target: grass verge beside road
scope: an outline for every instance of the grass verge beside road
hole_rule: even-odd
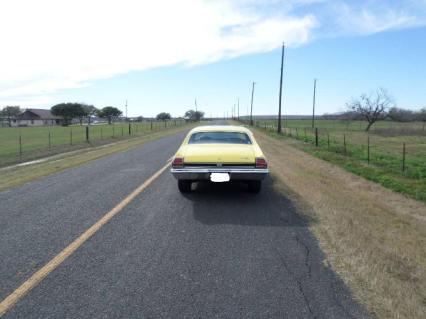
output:
[[[109,125],[105,124],[97,125],[78,125],[65,127],[61,126],[44,126],[22,127],[0,127],[0,167],[28,161],[84,148],[89,148],[139,136],[147,135],[157,132],[180,126],[185,125],[185,121],[181,119],[177,120],[162,121],[124,122]]]
[[[268,121],[269,127],[256,122],[257,126],[272,137],[291,141],[293,146],[318,157],[338,165],[353,173],[357,174],[391,189],[426,203],[426,136],[423,130],[408,128],[393,129],[392,134],[381,136],[384,129],[376,129],[369,135],[362,131],[344,130],[338,125],[333,126],[329,121],[317,121],[329,128],[322,131],[318,130],[318,146],[315,146],[316,142],[315,131],[311,129],[305,129],[297,130],[298,127],[286,127],[281,135],[276,133],[275,122]],[[369,140],[369,147],[363,144]],[[401,154],[403,148],[406,153]],[[409,133],[413,135],[403,135]]]
[[[309,227],[318,239],[321,247],[327,256],[326,262],[342,277],[358,300],[367,307],[369,311],[380,318],[424,318],[426,313],[426,207],[424,203],[413,200],[353,174],[313,156],[294,147],[294,141],[271,136],[259,130],[254,129],[257,140],[268,158],[277,189],[292,200],[313,221]]]
[[[29,165],[10,168],[6,168],[0,169],[0,192],[13,187],[16,187],[33,180],[73,167],[81,165],[89,161],[118,152],[126,151],[132,148],[140,146],[150,141],[174,134],[191,128],[199,123],[175,127],[168,129],[137,137],[132,138],[111,144],[98,147],[82,149],[71,153],[67,153],[56,156],[44,162]]]

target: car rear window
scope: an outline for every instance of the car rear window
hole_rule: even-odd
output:
[[[236,132],[198,132],[192,134],[189,140],[188,144],[206,144],[210,143],[231,144],[252,144],[252,143],[249,137],[246,133]]]

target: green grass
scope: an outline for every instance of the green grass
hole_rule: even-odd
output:
[[[317,120],[315,124],[318,128],[319,146],[315,147],[315,131],[310,127],[311,123],[309,120],[287,120],[283,135],[299,141],[296,146],[320,158],[336,164],[354,173],[381,184],[386,187],[409,196],[415,199],[426,202],[426,133],[423,129],[423,124],[419,122],[411,123],[399,123],[388,121],[382,121],[375,124],[369,134],[364,131],[365,122],[361,121],[348,122],[333,120]],[[283,137],[275,134],[277,122],[264,120],[256,123],[258,127],[264,130],[266,124],[266,130],[276,137]],[[405,166],[403,171],[403,143],[405,143]],[[368,160],[368,138],[370,142],[370,159]]]
[[[129,136],[129,130],[128,123],[119,123],[111,125],[91,125],[89,128],[89,144],[86,140],[86,126],[71,126],[67,127],[57,126],[28,127],[8,128],[6,127],[0,128],[0,167],[10,165],[16,163],[35,159],[51,155],[79,149],[87,147],[105,144],[131,137],[145,135],[177,126],[184,125],[183,121],[176,121],[172,120],[167,122],[152,122],[152,131],[151,128],[151,122],[145,122],[131,123],[131,133]]]
[[[314,126],[320,129],[326,129],[330,131],[364,131],[367,125],[365,121],[353,121],[333,120],[329,120],[317,119]],[[374,124],[371,128],[371,132],[378,132],[384,130],[393,130],[400,131],[415,130],[419,132],[423,131],[425,128],[423,130],[423,122],[405,122],[407,123],[399,122],[389,121],[379,121]],[[291,120],[283,120],[282,125],[286,127],[297,128],[308,128],[312,126],[311,119]],[[258,122],[262,123],[266,122],[272,124],[278,122],[275,120],[262,120]],[[426,131],[422,133],[425,135]]]
[[[93,160],[118,152],[122,152],[142,145],[150,141],[175,134],[191,128],[200,123],[188,123],[188,124],[177,126],[171,126],[167,129],[157,130],[149,134],[137,135],[130,138],[120,140],[115,143],[107,145],[109,147],[94,147],[81,149],[70,153],[59,154],[54,158],[50,158],[43,162],[24,166],[16,166],[9,168],[5,168],[1,169],[0,188],[0,192],[8,189],[22,185],[28,182],[69,168],[78,166]]]

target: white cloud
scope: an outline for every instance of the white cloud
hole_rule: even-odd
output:
[[[1,99],[3,105],[6,106],[6,105],[11,106],[20,106],[24,108],[29,107],[40,107],[44,108],[47,105],[52,105],[53,102],[54,104],[54,98],[50,96],[46,95],[47,96],[33,95],[35,96],[30,95],[29,96],[21,97],[17,97],[5,98]]]
[[[419,2],[408,1],[413,4],[410,6],[403,0],[400,6],[392,6],[385,2],[360,1],[356,6],[340,1],[332,3],[330,12],[334,17],[334,23],[331,23],[331,27],[334,29],[331,33],[335,36],[342,35],[366,35],[391,30],[414,27],[426,25],[426,6]]]
[[[350,5],[342,1],[310,0],[178,0],[72,0],[1,0],[0,5],[0,36],[2,48],[0,62],[0,105],[15,99],[31,102],[30,96],[37,102],[55,91],[89,85],[92,81],[132,71],[175,64],[196,65],[251,53],[264,52],[278,48],[284,40],[289,47],[298,46],[308,42],[313,38],[323,36],[332,29],[334,35],[351,34],[365,34],[424,24],[424,0],[407,0],[411,6],[401,5],[397,8],[387,7],[387,2],[377,5],[378,1],[364,0]]]
[[[117,1],[95,0],[91,1],[81,0],[68,1],[48,0],[11,0],[0,2],[0,37],[2,41],[2,56],[0,60],[0,98],[33,94],[45,94],[60,89],[80,87],[95,79],[104,78],[131,71],[181,63],[190,65],[204,63],[248,53],[267,51],[278,47],[283,40],[293,46],[302,44],[308,40],[312,29],[315,25],[315,20],[310,14],[299,18],[280,15],[268,15],[245,11],[228,1],[210,1],[194,0],[172,1],[159,0],[155,1],[139,1],[125,0]]]

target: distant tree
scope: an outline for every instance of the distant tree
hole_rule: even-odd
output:
[[[156,116],[157,121],[158,120],[162,120],[164,121],[166,120],[170,120],[171,118],[171,117],[170,113],[162,112],[160,113]]]
[[[58,116],[62,116],[64,120],[64,121],[63,125],[66,126],[70,124],[72,119],[75,118],[80,118],[84,117],[86,113],[84,108],[85,104],[79,103],[61,103],[52,107],[51,110],[52,114]]]
[[[325,113],[322,115],[322,119],[332,120],[336,118],[336,115],[335,114]]]
[[[201,111],[196,111],[192,109],[191,109],[187,111],[186,111],[184,116],[187,120],[194,121],[199,121],[203,118],[205,113]]]
[[[426,107],[424,108],[422,108],[416,115],[416,119],[417,119],[423,122],[423,131],[425,130],[426,118]]]
[[[393,107],[389,109],[388,116],[391,120],[399,122],[410,122],[415,120],[415,114],[413,111],[405,109],[394,107]]]
[[[6,106],[0,111],[0,115],[3,117],[7,118],[8,122],[8,126],[11,127],[12,124],[11,123],[13,118],[16,118],[21,112],[21,110],[19,106]]]
[[[93,105],[83,104],[83,106],[85,113],[86,118],[87,117],[88,123],[90,126],[91,122],[91,117],[97,114],[99,110],[95,107]]]
[[[123,113],[119,109],[111,106],[106,106],[97,112],[98,116],[104,118],[108,118],[108,123],[111,124],[113,119],[121,115]]]
[[[388,109],[395,106],[393,100],[385,89],[379,87],[375,93],[368,95],[363,93],[359,98],[353,99],[347,104],[348,109],[362,116],[368,123],[365,131],[368,131],[375,122],[380,119],[383,119]]]
[[[142,122],[144,118],[143,116],[138,116],[136,119],[137,122]]]

